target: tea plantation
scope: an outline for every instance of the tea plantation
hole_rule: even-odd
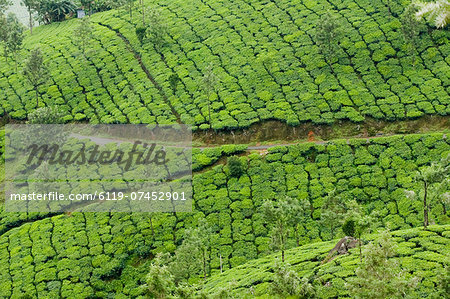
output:
[[[396,231],[392,234],[396,251],[395,260],[399,262],[410,274],[422,280],[419,288],[411,296],[418,298],[426,298],[436,291],[439,276],[448,262],[449,246],[449,234],[450,226],[432,226],[428,232],[421,229],[412,229]],[[336,242],[323,242],[306,245],[287,252],[286,261],[302,276],[329,283],[329,286],[320,288],[318,294],[322,298],[346,297],[349,295],[345,288],[345,284],[349,277],[352,277],[359,262],[358,249],[351,249],[350,254],[340,256],[328,263],[320,264],[335,244]],[[249,297],[253,295],[260,296],[270,293],[270,287],[273,280],[273,261],[278,258],[275,254],[250,262],[209,279],[205,286],[209,293],[215,294],[219,293],[221,288],[231,285],[235,294],[245,294]],[[373,240],[377,235],[371,235],[367,240]]]
[[[418,21],[413,52],[406,37],[405,17],[412,0],[156,0],[76,1],[76,5],[105,5],[105,9],[79,21],[73,13],[59,15],[56,22],[48,20],[26,35],[16,58],[0,56],[0,298],[278,298],[271,293],[278,278],[280,262],[292,269],[284,278],[295,276],[309,283],[316,294],[300,298],[343,298],[356,297],[347,287],[368,259],[359,255],[388,230],[392,236],[394,256],[407,279],[417,278],[417,287],[404,294],[412,298],[441,298],[443,293],[436,293],[448,280],[450,265],[450,127],[450,30],[446,27],[438,29],[429,21]],[[167,151],[170,162],[160,167],[158,173],[176,184],[173,173],[184,176],[192,161],[193,212],[143,213],[111,212],[7,212],[5,206],[5,160],[25,175],[24,161],[5,154],[5,149],[18,150],[5,135],[4,124],[39,123],[43,117],[59,123],[118,124],[186,124],[193,127],[193,147],[160,145]],[[138,183],[126,178],[125,166],[85,165],[77,167],[48,166],[46,175],[75,177],[88,169],[99,178],[112,177],[114,191]],[[43,84],[34,87],[27,73],[36,49],[40,49],[48,76],[39,76]],[[323,24],[336,19],[333,52],[326,54],[320,32]],[[350,236],[360,245],[334,257],[327,256],[341,238]],[[75,139],[63,149],[97,148],[95,141]],[[93,188],[68,180],[69,187],[88,194]],[[152,175],[135,165],[129,172],[149,180]],[[5,45],[3,25],[9,23],[0,13],[0,49]],[[66,6],[72,1],[44,0]],[[116,150],[124,144],[105,146]],[[0,12],[6,2],[0,0]],[[309,136],[306,142],[297,136]]]
[[[93,32],[84,56],[79,40],[73,33],[79,23],[75,20],[38,27],[33,35],[27,37],[21,55],[26,56],[27,51],[39,46],[45,55],[45,62],[52,76],[39,90],[40,105],[58,105],[64,113],[64,121],[88,121],[92,123],[167,123],[180,122],[193,125],[194,129],[206,129],[210,128],[208,106],[211,105],[211,124],[214,129],[241,128],[269,119],[276,119],[294,125],[304,122],[330,124],[340,120],[361,122],[368,117],[389,120],[411,119],[426,115],[448,115],[450,108],[450,56],[449,31],[434,29],[424,23],[419,26],[416,60],[413,64],[402,34],[400,17],[409,2],[396,0],[316,1],[261,0],[257,1],[145,1],[149,9],[157,10],[167,28],[164,47],[156,47],[150,40],[141,44],[135,31],[143,21],[137,10],[131,19],[127,11],[111,11],[94,14],[91,19]],[[2,57],[0,61],[0,115],[9,115],[12,119],[23,120],[36,106],[33,88],[25,80],[20,71],[16,72],[12,60],[7,61]],[[316,25],[327,10],[333,11],[340,25],[339,47],[332,62],[328,63],[320,51],[316,38]],[[208,100],[202,82],[209,65],[213,65],[213,71],[219,82]],[[174,73],[181,80],[173,92],[168,78]],[[19,71],[24,63],[24,59],[19,59]]]
[[[413,201],[404,195],[404,189],[415,190],[420,187],[413,180],[414,172],[419,168],[450,154],[450,143],[445,133],[434,134],[398,136],[368,139],[335,140],[324,144],[306,143],[269,149],[265,155],[258,152],[240,158],[245,168],[240,178],[230,177],[228,165],[208,166],[220,155],[234,152],[229,148],[210,149],[194,153],[194,159],[203,170],[194,174],[194,213],[159,214],[131,213],[74,213],[70,215],[52,215],[41,213],[11,213],[1,212],[1,279],[0,296],[17,298],[22,296],[103,297],[111,296],[126,297],[143,294],[142,286],[151,258],[159,252],[174,252],[181,244],[186,230],[197,226],[203,217],[213,230],[208,262],[208,273],[213,276],[219,273],[220,263],[225,271],[272,252],[267,224],[260,208],[264,200],[274,200],[289,196],[296,199],[306,198],[312,205],[311,213],[300,227],[300,244],[314,244],[301,247],[299,252],[308,251],[307,255],[288,253],[288,259],[291,263],[323,256],[337,242],[316,243],[331,240],[330,228],[319,222],[325,195],[335,188],[343,200],[356,199],[368,214],[376,213],[381,227],[387,227],[393,231],[421,226],[423,214],[420,201]],[[424,271],[433,271],[449,258],[443,246],[449,242],[447,228],[438,226],[427,232],[416,229],[397,236],[409,236],[404,244],[405,266],[423,267]],[[335,296],[342,281],[356,264],[357,258],[351,255],[324,266],[320,275],[335,282],[330,294]],[[448,223],[448,212],[441,203],[431,208],[431,221],[441,224]],[[305,268],[296,268],[304,274],[317,265],[317,258],[312,262],[306,262]],[[261,272],[256,284],[269,281],[270,277]],[[296,239],[291,235],[288,242],[288,247],[295,247]],[[410,242],[416,233],[418,246]],[[339,228],[334,236],[343,236]],[[420,258],[422,263],[414,263],[414,258]],[[214,286],[214,281],[206,285]],[[426,289],[430,282],[422,286]]]

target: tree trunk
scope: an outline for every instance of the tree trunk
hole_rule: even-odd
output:
[[[362,246],[361,241],[361,234],[359,234],[358,239],[359,250],[360,260],[362,263],[362,251],[361,244]]]
[[[145,28],[145,6],[143,0],[141,0],[142,10],[142,17],[143,25]]]
[[[18,70],[17,57],[17,52],[14,52],[15,67],[15,71],[17,75],[18,74]]]
[[[33,28],[32,15],[31,9],[29,6],[28,10],[29,14],[29,23],[30,31],[30,35],[32,35]]]
[[[285,252],[284,247],[281,251],[282,255],[282,261],[284,264],[285,260]]]
[[[296,244],[298,248],[300,246],[299,242],[298,229],[298,228],[298,223],[295,227],[295,233],[294,231],[296,239]]]
[[[220,272],[223,273],[223,265],[222,260],[222,256],[220,253]]]
[[[427,197],[427,183],[428,182],[424,181],[424,197],[423,201],[424,215],[424,229],[427,229],[428,223],[428,214]]]
[[[209,123],[210,129],[212,129],[211,116],[211,107],[210,98],[208,94],[208,103],[209,119]]]
[[[206,271],[206,255],[205,251],[207,250],[203,250],[203,269],[204,275],[204,279],[205,281],[207,276]]]
[[[153,238],[155,238],[155,234],[153,225],[151,216],[150,218],[150,222],[151,230]]]
[[[35,89],[36,101],[36,108],[40,107],[39,106],[39,96],[37,87],[33,88]]]

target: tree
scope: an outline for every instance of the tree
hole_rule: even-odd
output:
[[[164,263],[164,258],[162,254],[158,254],[153,261],[150,267],[149,272],[146,277],[146,284],[142,286],[147,294],[152,298],[168,298],[172,297],[176,287],[175,288],[174,278],[168,267]]]
[[[422,185],[422,189],[417,192],[413,191],[406,191],[405,193],[408,198],[413,199],[421,198],[423,203],[424,223],[424,229],[427,229],[429,222],[429,216],[430,206],[439,202],[445,206],[448,194],[450,183],[448,176],[450,169],[450,155],[440,161],[440,163],[433,163],[429,166],[423,168],[418,171],[415,176],[415,181]]]
[[[181,80],[177,74],[176,73],[172,73],[169,77],[168,82],[169,80],[169,83],[174,95],[175,95],[177,88],[178,84]]]
[[[374,211],[371,215],[367,215],[364,211],[362,207],[354,200],[353,200],[346,204],[346,211],[345,220],[342,229],[345,235],[357,238],[358,242],[359,252],[361,260],[362,258],[362,237],[366,232],[379,226],[378,215],[377,211]]]
[[[297,199],[287,198],[291,203],[291,208],[292,206],[291,212],[290,223],[294,230],[294,234],[297,246],[300,246],[299,228],[310,219],[311,211],[311,205],[308,199],[303,199],[295,200]]]
[[[187,229],[185,233],[185,237],[182,244],[177,248],[173,262],[171,264],[171,269],[174,274],[177,281],[185,279],[202,273],[205,280],[208,273],[209,250],[211,246],[212,230],[210,226],[207,223],[205,219],[200,219],[198,226],[194,229]]]
[[[28,114],[28,124],[59,124],[63,123],[63,119],[64,114],[59,110],[57,106],[52,106],[54,107],[45,107],[39,108],[33,111]]]
[[[327,227],[329,230],[331,239],[334,239],[335,235],[335,232],[337,228],[341,227],[347,209],[343,200],[336,192],[336,190],[332,190],[334,191],[329,192],[325,199],[325,202],[321,209],[320,221],[323,227]]]
[[[321,18],[316,28],[316,39],[322,54],[324,55],[328,63],[331,65],[332,60],[335,56],[338,49],[338,41],[341,34],[340,25],[335,16],[328,10]]]
[[[272,238],[272,246],[281,250],[282,262],[285,262],[285,251],[288,237],[291,230],[298,225],[300,220],[296,218],[305,210],[305,206],[301,205],[299,201],[288,197],[277,201],[268,200],[264,202],[261,208],[268,224],[270,227],[270,234]]]
[[[32,85],[35,92],[36,98],[36,106],[39,107],[39,97],[38,88],[46,82],[49,76],[48,71],[44,64],[43,60],[43,56],[39,48],[31,51],[31,55],[25,65],[23,73],[28,82]]]
[[[415,12],[416,8],[415,5],[411,4],[405,10],[401,17],[402,29],[403,36],[408,48],[408,52],[411,57],[413,61],[413,65],[415,64],[416,56],[415,54],[416,52],[418,33],[419,35],[419,25],[417,20],[415,16]]]
[[[81,45],[82,51],[84,56],[87,53],[85,52],[86,46],[90,44],[90,40],[92,39],[93,35],[93,30],[90,19],[85,17],[79,21],[79,26],[76,27],[74,31],[74,38],[77,43]]]
[[[242,165],[242,164],[238,157],[234,156],[232,156],[228,158],[227,162],[231,177],[237,177],[237,178],[241,176],[243,172]]]
[[[29,18],[29,24],[30,34],[32,34],[33,30],[33,11],[36,10],[37,10],[39,4],[39,0],[22,0],[21,3],[21,5],[26,7],[28,12]]]
[[[388,232],[384,232],[376,241],[370,243],[365,249],[363,253],[363,259],[362,263],[356,270],[356,277],[348,280],[347,287],[352,298],[372,298],[374,299],[397,298],[405,296],[407,293],[411,294],[416,287],[418,282],[418,278],[407,278],[407,272],[400,268],[398,261],[391,259],[395,252],[393,243]]]
[[[272,292],[283,297],[290,296],[294,296],[297,298],[313,298],[316,292],[313,286],[305,276],[301,280],[295,271],[292,270],[290,264],[284,263],[280,263],[276,262],[274,268],[274,272],[272,284]]]
[[[17,71],[17,53],[21,50],[24,38],[24,29],[23,27],[15,15],[10,13],[7,18],[7,31],[6,44],[7,52],[12,53],[14,58],[15,66],[16,73]]]
[[[420,9],[416,13],[416,17],[419,21],[424,17],[429,21],[433,23],[438,28],[445,28],[450,21],[450,2],[447,0],[438,0],[435,2],[415,2],[415,5]]]
[[[211,115],[211,101],[210,97],[212,92],[215,92],[219,81],[216,75],[214,74],[213,69],[213,65],[209,64],[206,69],[203,78],[203,88],[206,94],[207,99],[208,103],[208,107],[209,121],[210,129],[212,128]]]
[[[77,7],[75,3],[71,0],[38,0],[38,4],[35,9],[38,15],[39,20],[45,24],[50,24],[50,23],[63,21],[67,16],[71,15],[76,12]]]
[[[151,9],[148,14],[148,18],[149,22],[147,29],[147,35],[150,40],[154,45],[156,50],[160,52],[165,43],[165,38],[167,35],[167,26],[164,20],[161,15],[160,11],[156,9]]]

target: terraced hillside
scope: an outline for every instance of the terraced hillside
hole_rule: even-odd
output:
[[[142,23],[140,14],[134,13],[132,20],[125,11],[111,11],[93,15],[94,35],[84,56],[73,32],[77,25],[76,20],[36,28],[34,35],[26,38],[26,48],[22,54],[37,46],[41,47],[46,56],[46,63],[51,72],[51,79],[38,90],[42,99],[40,105],[59,105],[64,112],[66,121],[89,121],[93,123],[168,123],[181,122],[194,125],[194,129],[209,129],[208,105],[211,100],[213,129],[240,128],[269,119],[277,119],[294,126],[304,121],[327,125],[343,118],[359,123],[367,118],[394,120],[415,118],[425,115],[448,115],[450,108],[450,32],[446,30],[435,30],[422,23],[420,27],[416,63],[406,54],[407,50],[401,31],[400,16],[409,2],[396,0],[316,1],[261,0],[255,1],[159,1],[146,1],[148,6],[158,10],[168,28],[165,46],[159,49],[150,42],[140,43],[134,31]],[[9,115],[12,119],[23,120],[36,106],[34,93],[21,74],[14,71],[13,62],[0,58],[0,115]],[[336,61],[329,65],[320,53],[315,35],[317,23],[327,10],[334,11],[343,32],[336,55]],[[202,79],[210,63],[219,81],[218,92],[207,99],[202,86]],[[173,72],[182,80],[174,94],[171,89],[168,79]]]
[[[396,230],[420,226],[422,215],[421,203],[406,198],[402,190],[419,188],[413,180],[414,173],[418,168],[447,156],[450,152],[450,142],[444,133],[398,136],[368,139],[335,140],[325,144],[307,143],[272,148],[265,154],[257,152],[240,158],[246,167],[240,178],[230,177],[228,166],[220,164],[210,167],[222,155],[229,155],[246,147],[225,147],[194,152],[194,162],[198,171],[194,176],[194,213],[160,214],[128,213],[74,213],[70,215],[51,215],[40,213],[5,213],[1,207],[0,266],[0,297],[32,295],[72,297],[79,294],[83,297],[92,296],[106,297],[113,294],[134,296],[143,290],[136,287],[142,284],[152,258],[159,252],[173,252],[182,242],[186,229],[195,228],[203,217],[215,233],[209,251],[208,274],[214,275],[218,274],[221,260],[225,270],[271,253],[267,224],[260,208],[264,200],[276,200],[288,196],[297,199],[305,198],[310,201],[313,210],[299,229],[300,245],[332,239],[330,228],[319,221],[326,194],[335,188],[344,202],[355,198],[369,214],[376,212],[381,226]],[[435,204],[431,210],[431,220],[440,224],[448,223],[449,212],[443,204]],[[311,255],[320,255],[334,245],[327,242],[317,253],[309,247]],[[288,243],[289,247],[295,247],[296,239],[292,234]],[[343,234],[338,227],[334,237]],[[423,242],[435,242],[427,239]]]
[[[448,262],[449,248],[449,234],[450,226],[432,226],[428,232],[418,229],[401,230],[392,233],[396,254],[393,260],[398,261],[411,275],[421,279],[420,287],[413,293],[407,294],[416,298],[432,298],[432,294],[437,295],[438,280]],[[311,244],[287,251],[286,260],[300,276],[313,280],[318,288],[318,297],[322,298],[349,297],[345,284],[354,274],[359,262],[358,248],[350,250],[349,254],[339,256],[329,263],[320,264],[336,243],[336,239],[334,242],[324,242]],[[205,288],[209,294],[218,294],[222,288],[232,285],[234,293],[238,295],[246,294],[250,297],[254,295],[264,295],[270,292],[273,278],[274,255],[266,257],[249,262],[212,278],[206,283]],[[371,241],[377,236],[373,235],[366,240]]]

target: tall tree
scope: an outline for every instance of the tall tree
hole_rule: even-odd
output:
[[[184,279],[203,273],[202,274],[205,280],[208,274],[209,250],[211,246],[211,241],[213,233],[211,228],[208,224],[205,219],[200,219],[198,226],[194,229],[190,229],[186,230],[185,235],[182,245],[178,247],[175,253],[175,257],[173,263],[171,264],[171,268],[177,280]]]
[[[443,28],[447,26],[450,21],[450,2],[447,0],[438,0],[434,2],[424,2],[420,1],[414,3],[419,9],[416,15],[417,19],[420,20],[424,17],[431,22],[438,28]]]
[[[293,228],[293,232],[295,237],[297,247],[300,246],[300,236],[299,231],[300,227],[308,221],[311,217],[311,205],[308,199],[302,199],[298,200],[296,199],[288,198],[292,208],[291,211],[290,223]]]
[[[270,233],[272,240],[272,246],[280,250],[283,263],[285,260],[285,252],[289,233],[293,230],[293,226],[298,222],[294,218],[298,216],[299,211],[304,209],[302,208],[297,200],[288,197],[275,201],[269,200],[264,202],[262,209],[267,222],[270,227]]]
[[[38,88],[46,82],[48,78],[49,74],[47,69],[44,64],[43,57],[41,50],[37,48],[38,49],[32,50],[29,58],[25,65],[23,72],[25,77],[32,86],[35,92],[36,98],[36,106],[39,107],[39,97]]]
[[[29,20],[29,24],[30,34],[34,33],[33,32],[33,11],[34,11],[38,8],[39,2],[39,0],[22,0],[21,3],[21,5],[26,7],[28,12]]]
[[[153,261],[150,267],[149,272],[146,277],[146,283],[143,287],[144,291],[152,298],[156,298],[160,299],[167,298],[172,298],[176,287],[174,282],[174,278],[168,267],[165,264],[164,257],[162,254],[158,254]]]
[[[165,39],[167,35],[167,29],[168,31],[167,25],[165,21],[161,15],[160,11],[156,9],[151,9],[148,13],[148,19],[149,23],[147,27],[147,35],[150,40],[154,45],[156,50],[160,52],[165,43]]]
[[[341,196],[337,194],[336,190],[332,190],[334,191],[329,192],[325,199],[325,202],[321,209],[321,213],[320,220],[322,226],[328,228],[330,233],[330,239],[334,239],[336,231],[342,225],[344,220],[344,216],[347,210],[345,203]]]
[[[208,108],[209,122],[210,129],[212,128],[211,115],[211,101],[210,97],[212,93],[216,91],[219,80],[213,71],[213,65],[209,64],[206,69],[203,78],[203,88],[206,94],[208,104]]]
[[[316,291],[314,287],[308,280],[306,277],[300,278],[296,272],[291,269],[291,265],[287,263],[282,263],[276,262],[274,268],[274,272],[272,284],[272,292],[284,298],[292,296],[296,298],[316,298]]]
[[[74,38],[77,43],[81,45],[81,48],[84,56],[86,53],[86,46],[89,45],[93,35],[93,28],[91,24],[91,22],[89,18],[85,17],[85,18],[81,19],[79,25],[75,28],[74,33]]]
[[[7,18],[4,14],[0,13],[0,45],[4,46],[3,47],[3,54],[6,60],[8,59],[8,50],[7,46],[8,32],[8,25]]]
[[[414,4],[410,4],[405,10],[401,17],[402,29],[403,36],[405,41],[408,48],[408,53],[412,60],[415,66],[416,56],[417,41],[419,33],[419,24],[417,20],[415,15],[416,11],[416,8]]]
[[[429,214],[431,205],[433,205],[439,202],[444,205],[445,208],[446,203],[450,186],[450,180],[448,176],[450,171],[450,155],[449,155],[438,163],[433,163],[429,166],[423,168],[418,171],[415,176],[415,181],[418,182],[421,187],[418,191],[406,191],[406,196],[412,199],[422,198],[424,219],[423,221],[424,229],[427,229],[429,222]]]
[[[320,19],[320,20],[316,27],[316,37],[317,43],[322,53],[325,57],[330,67],[339,47],[338,41],[341,34],[341,27],[336,17],[328,10]]]
[[[6,43],[7,51],[13,55],[15,64],[15,69],[17,73],[17,63],[18,65],[17,57],[17,53],[21,50],[24,38],[24,28],[15,15],[10,13],[7,18],[7,36]]]
[[[391,259],[395,255],[394,247],[389,232],[383,232],[379,239],[367,245],[363,253],[363,259],[362,263],[356,270],[356,277],[349,280],[347,287],[352,298],[370,298],[375,299],[396,298],[403,297],[407,294],[412,294],[418,282],[418,278],[412,278],[408,279],[407,272],[402,269],[396,260]]]

